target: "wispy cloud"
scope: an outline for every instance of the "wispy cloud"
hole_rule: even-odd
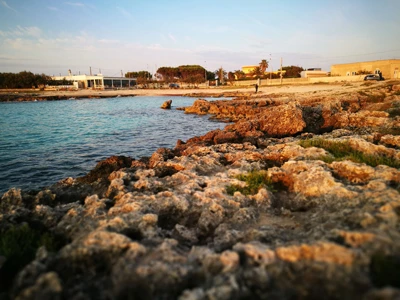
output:
[[[37,38],[41,36],[42,34],[42,30],[39,28],[34,26],[30,27],[23,27],[18,25],[14,30],[8,31],[1,31],[0,29],[0,36],[7,37],[16,37],[14,36],[23,37],[33,37]]]
[[[168,37],[174,42],[176,42],[176,40],[175,36],[174,36],[170,33],[169,32]]]
[[[98,42],[104,44],[116,44],[121,42],[119,40],[107,39],[99,39]]]
[[[84,7],[86,5],[80,2],[63,2],[68,5],[80,7]]]
[[[56,7],[47,6],[49,7],[46,7],[50,10],[54,11],[58,11],[60,10]]]
[[[16,10],[8,5],[6,1],[2,0],[0,2],[4,7],[6,7],[8,9],[13,10],[11,11],[18,12]]]
[[[128,11],[125,9],[121,7],[118,6],[116,7],[119,12],[126,17],[131,18],[132,16],[132,14]]]

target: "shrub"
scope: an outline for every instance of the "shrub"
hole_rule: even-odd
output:
[[[14,226],[4,231],[0,232],[0,254],[6,258],[6,261],[0,269],[0,291],[9,287],[15,275],[26,265],[34,259],[37,249],[42,246],[45,246],[48,251],[57,251],[64,243],[49,232],[42,232],[36,229],[31,229],[27,223]]]
[[[258,192],[260,188],[264,187],[270,190],[273,190],[271,181],[268,177],[265,171],[252,171],[246,174],[241,174],[234,177],[240,180],[246,182],[246,186],[243,187],[239,185],[231,185],[227,186],[226,190],[229,195],[233,195],[237,191],[241,192],[244,195],[253,195]]]

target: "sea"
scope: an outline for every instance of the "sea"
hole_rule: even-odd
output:
[[[187,114],[175,108],[193,105],[195,98],[186,97],[136,96],[130,97],[52,101],[22,102],[0,103],[0,196],[12,187],[28,191],[42,188],[53,184],[65,178],[82,176],[95,167],[98,162],[113,155],[123,155],[138,159],[145,156],[149,156],[160,147],[174,148],[178,139],[185,141],[192,137],[202,135],[212,130],[225,128],[226,123],[211,121],[208,116],[202,116]],[[164,110],[160,108],[163,102],[172,99],[172,110]]]

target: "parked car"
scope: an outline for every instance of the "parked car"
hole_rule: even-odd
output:
[[[376,81],[384,80],[384,78],[378,75],[374,74],[368,74],[370,75],[366,75],[364,78],[364,80],[378,80]]]
[[[180,87],[179,84],[175,83],[171,83],[170,85],[169,83],[169,88],[170,88],[173,89],[171,88],[178,89]]]

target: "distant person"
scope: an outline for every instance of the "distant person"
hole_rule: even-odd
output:
[[[258,91],[258,84],[255,84],[255,93],[259,92]]]

